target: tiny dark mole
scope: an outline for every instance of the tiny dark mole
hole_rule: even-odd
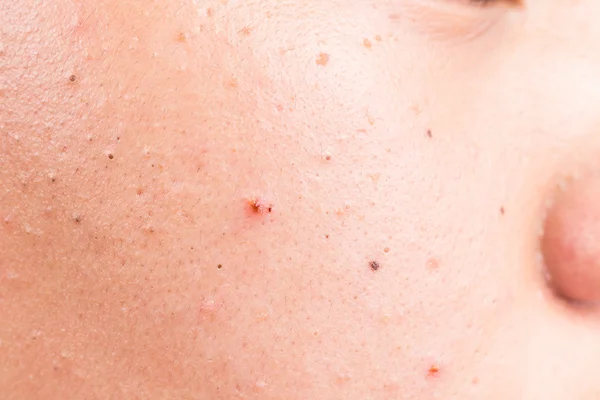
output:
[[[114,155],[112,154],[108,154],[108,158],[112,160],[114,157]]]
[[[218,264],[217,268],[220,269],[222,268],[222,264]]]
[[[377,271],[380,267],[380,264],[376,261],[371,261],[369,264],[371,268],[373,271]]]
[[[70,75],[69,80],[71,82],[75,82],[77,78],[76,75],[72,74],[74,75]]]

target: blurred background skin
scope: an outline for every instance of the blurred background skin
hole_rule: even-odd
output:
[[[600,399],[600,318],[565,303],[546,288],[537,249],[544,208],[560,176],[592,167],[600,152],[600,4],[592,0],[530,0],[521,8],[492,3],[484,8],[462,0],[268,0],[84,1],[1,1],[0,12],[0,397],[4,399],[495,399]]]

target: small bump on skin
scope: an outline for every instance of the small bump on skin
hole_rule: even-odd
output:
[[[380,269],[380,264],[376,261],[371,261],[369,264],[371,269],[374,271],[376,271]]]
[[[433,364],[429,367],[428,372],[428,376],[433,377],[435,377],[439,375],[440,371],[440,366],[437,364]]]
[[[439,267],[439,260],[438,260],[435,258],[430,258],[429,260],[428,258],[426,265],[429,270],[437,270]]]
[[[76,75],[72,74],[74,75],[70,75],[69,80],[69,81],[73,83],[75,82],[77,78]]]
[[[555,199],[548,208],[540,241],[540,247],[548,283],[557,295],[570,302],[587,305],[600,302],[600,173],[573,180],[558,188]]]
[[[250,211],[255,214],[268,214],[272,213],[273,209],[273,208],[272,204],[265,203],[264,201],[258,198],[254,197],[253,197],[247,200]]]

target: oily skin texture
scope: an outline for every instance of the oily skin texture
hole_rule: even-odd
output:
[[[599,152],[600,56],[600,30],[593,16],[600,14],[600,3],[534,0],[518,11],[477,9],[441,1],[195,1],[5,2],[0,5],[0,167],[0,392],[8,399],[160,398],[165,399],[597,399],[600,395],[600,327],[594,315],[576,311],[549,292],[540,271],[539,238],[547,201],[554,192],[558,176],[594,160]],[[273,205],[271,212],[253,212],[252,201]]]

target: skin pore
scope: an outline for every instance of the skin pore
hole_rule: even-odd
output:
[[[599,171],[600,128],[600,3],[592,0],[529,0],[519,4],[457,0],[199,0],[147,1],[3,1],[0,6],[0,387],[3,399],[375,399],[509,399],[588,400],[600,398],[600,315],[576,285],[597,294],[587,278],[600,276],[588,258],[549,254],[541,243],[559,243],[579,226],[594,223],[600,213],[563,211],[561,204],[591,207],[596,192],[563,184]],[[567,258],[580,278],[549,284],[567,275]],[[548,236],[543,229],[560,220],[559,236]],[[595,245],[580,243],[578,254],[595,254]]]

